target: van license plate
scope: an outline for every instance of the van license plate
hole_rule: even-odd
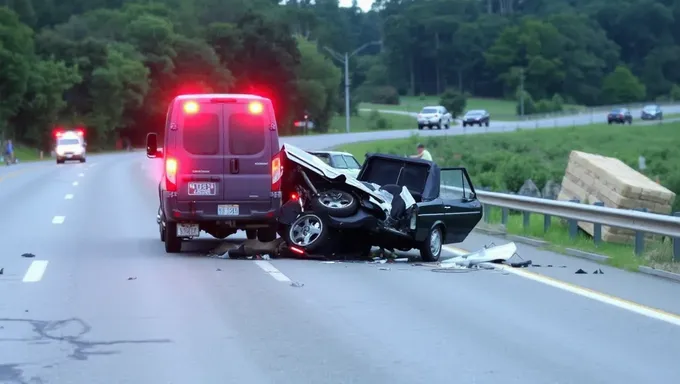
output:
[[[239,211],[239,205],[218,205],[218,215],[223,216],[237,216],[240,214]]]
[[[216,183],[211,183],[203,182],[205,183],[196,182],[192,182],[188,184],[188,194],[191,196],[212,196],[216,195]]]
[[[177,224],[177,236],[180,237],[198,237],[200,233],[199,226],[198,224]]]

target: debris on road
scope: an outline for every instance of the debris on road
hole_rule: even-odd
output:
[[[594,274],[604,274],[604,272],[602,270],[598,268],[597,270],[592,273]]]
[[[0,275],[3,275],[4,273],[4,268],[0,268]]]
[[[138,278],[136,277],[128,277],[127,279],[128,281],[135,280]]]
[[[304,287],[304,283],[298,282],[291,282],[290,286],[291,285],[293,287]]]
[[[221,243],[215,248],[208,252],[208,256],[211,257],[225,259],[235,259],[242,258],[262,260],[268,260],[273,256],[279,255],[282,251],[285,244],[284,240],[279,238],[273,241],[264,243],[254,239],[247,240],[240,244],[237,244],[231,241],[226,241]]]
[[[27,258],[31,258],[35,257],[35,255],[31,253],[25,253],[20,256]]]
[[[379,270],[388,271],[392,269],[390,268],[384,267],[380,267]]]
[[[494,246],[486,247],[482,250],[464,255],[457,256],[443,261],[439,264],[443,266],[458,266],[469,267],[487,263],[507,263],[513,256],[517,256],[517,245],[513,242],[500,246]],[[525,263],[528,261],[522,261]]]

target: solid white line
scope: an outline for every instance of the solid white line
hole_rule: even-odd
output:
[[[598,301],[651,318],[663,321],[680,327],[680,315],[671,313],[655,308],[650,307],[607,294],[565,282],[543,275],[526,271],[525,269],[515,268],[503,265],[493,264],[494,267],[509,273],[554,287],[594,300]],[[470,253],[464,250],[449,246],[444,246],[444,248],[458,256]]]
[[[73,185],[74,186],[78,186],[79,183],[77,181],[73,182],[72,186]]]
[[[73,199],[74,195],[72,194],[66,194],[64,198],[64,199],[68,200]]]
[[[291,282],[291,280],[270,263],[264,260],[254,260],[255,264],[263,270],[269,274],[275,279],[282,282]]]
[[[63,224],[65,220],[65,216],[55,216],[52,221],[53,224]]]
[[[33,282],[39,282],[42,278],[46,270],[48,264],[48,260],[36,260],[31,263],[22,281],[28,283]]]
[[[77,176],[81,177],[84,177],[84,173],[81,173]]]

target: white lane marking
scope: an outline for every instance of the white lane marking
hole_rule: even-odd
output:
[[[291,280],[270,263],[266,261],[262,260],[254,260],[255,264],[263,270],[269,274],[275,279],[282,282],[291,282]]]
[[[71,184],[74,186],[78,186],[79,183],[76,181]]]
[[[570,292],[578,295],[626,310],[651,318],[663,321],[680,327],[680,315],[664,311],[656,308],[650,307],[614,296],[583,287],[562,281],[543,275],[527,271],[524,269],[514,268],[506,265],[490,264],[500,270],[528,279]],[[471,252],[449,246],[444,246],[444,248],[458,256],[467,254]]]
[[[22,281],[28,283],[33,282],[39,282],[42,278],[46,270],[48,264],[48,260],[36,260],[31,263]]]
[[[68,200],[73,199],[74,195],[72,194],[66,194],[64,198],[64,199]]]
[[[84,173],[81,173],[77,176],[81,177],[84,177]]]
[[[63,224],[65,220],[65,216],[54,216],[53,220],[52,221],[53,224]]]

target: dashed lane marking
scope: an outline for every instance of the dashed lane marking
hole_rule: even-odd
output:
[[[77,176],[81,177],[84,177],[84,173],[81,173]]]
[[[32,262],[23,278],[23,282],[27,283],[38,282],[42,279],[46,270],[48,264],[48,260],[36,260]]]
[[[54,216],[53,220],[52,221],[53,224],[63,224],[65,220],[65,216]]]
[[[291,280],[270,263],[266,261],[262,260],[254,260],[255,264],[271,276],[278,281],[283,282],[291,282]]]
[[[79,183],[76,181],[71,184],[74,186],[78,186]]]
[[[547,276],[528,271],[526,269],[494,264],[496,268],[512,274],[557,288],[597,301],[615,306],[619,308],[651,318],[663,321],[680,327],[680,315],[664,311],[656,308],[650,307],[611,295],[569,283]],[[471,252],[451,246],[444,246],[444,248],[458,256],[471,253]]]
[[[70,200],[74,198],[74,195],[72,194],[66,194],[64,198],[66,200]]]

